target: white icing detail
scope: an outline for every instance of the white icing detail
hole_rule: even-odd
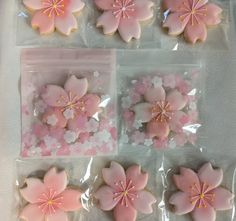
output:
[[[57,117],[53,114],[53,115],[48,116],[47,119],[47,124],[52,126],[56,126],[56,125],[58,121]]]
[[[77,133],[73,131],[67,130],[64,135],[64,140],[69,144],[75,142],[78,137],[78,134]]]
[[[72,119],[73,119],[75,114],[73,109],[66,109],[63,113],[64,116],[67,120]]]

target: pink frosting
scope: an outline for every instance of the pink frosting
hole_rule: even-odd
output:
[[[143,123],[147,123],[147,132],[150,137],[157,137],[162,140],[168,137],[171,130],[177,132],[181,131],[183,126],[188,123],[188,116],[182,110],[186,106],[187,102],[186,97],[176,90],[172,90],[166,95],[165,89],[161,86],[156,88],[150,88],[145,92],[144,97],[146,102],[136,104],[133,108],[135,113],[135,117],[137,121],[141,121]]]
[[[163,24],[163,28],[168,28],[168,33],[175,36],[184,33],[184,36],[187,41],[194,44],[199,40],[204,42],[207,37],[207,26],[218,25],[221,21],[221,15],[222,9],[218,6],[214,4],[208,2],[208,0],[164,0],[163,2],[164,10],[168,10],[169,12],[166,19]]]
[[[168,202],[174,206],[174,211],[177,215],[181,215],[185,214],[190,213],[194,221],[216,221],[216,210],[230,210],[233,206],[233,201],[234,195],[230,192],[224,188],[220,187],[220,185],[223,179],[223,173],[222,169],[213,169],[211,163],[206,163],[199,169],[197,173],[190,169],[186,168],[180,168],[180,175],[174,175],[174,181],[177,187],[180,191],[172,195]]]
[[[52,126],[59,127],[63,128],[67,126],[71,130],[79,132],[81,125],[81,120],[91,117],[96,113],[100,112],[99,106],[101,99],[97,95],[93,94],[87,94],[88,86],[88,82],[86,78],[78,79],[73,75],[66,82],[63,88],[59,86],[55,85],[47,85],[44,90],[41,96],[43,100],[50,108],[46,112],[43,117],[43,121],[50,124],[50,118],[54,117],[55,123],[52,122]]]
[[[32,19],[31,23],[33,28],[39,28],[40,34],[48,34],[52,32],[56,29],[60,32],[65,35],[70,35],[71,31],[77,29],[77,21],[73,13],[76,13],[83,9],[85,4],[80,0],[23,0],[24,5],[31,10],[35,12]]]
[[[67,188],[68,181],[67,176],[65,171],[57,172],[57,168],[51,168],[45,175],[43,181],[39,179],[35,178],[27,178],[25,182],[27,185],[26,187],[20,190],[22,196],[28,203],[24,208],[20,214],[20,218],[26,221],[45,221],[43,220],[52,221],[68,221],[67,211],[68,212],[79,210],[82,206],[80,200],[81,196],[81,192],[77,190]]]
[[[141,21],[145,21],[153,17],[152,7],[154,2],[147,0],[94,0],[98,8],[105,12],[98,18],[97,23],[97,27],[103,27],[103,33],[109,35],[114,33],[118,30],[119,33],[124,41],[129,42],[132,38],[139,39],[141,35],[141,28],[139,22]]]
[[[119,164],[113,161],[110,166],[110,168],[104,168],[102,171],[104,181],[107,185],[101,187],[95,194],[95,198],[99,200],[99,204],[101,209],[105,211],[113,210],[114,216],[116,221],[135,221],[137,216],[137,211],[145,214],[149,214],[153,212],[152,208],[152,204],[156,202],[155,197],[149,192],[144,189],[147,184],[148,180],[148,173],[142,173],[140,166],[136,165],[130,167],[125,171],[123,167]]]

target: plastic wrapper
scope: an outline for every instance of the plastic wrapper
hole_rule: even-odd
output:
[[[96,50],[31,49],[22,51],[21,62],[21,88],[22,122],[22,147],[21,156],[26,157],[55,156],[90,156],[111,154],[115,154],[117,149],[116,108],[116,89],[115,60],[114,51]]]
[[[34,196],[40,193],[40,187],[37,192],[31,192],[34,183],[29,179],[33,178],[42,180],[43,185],[47,187],[49,184],[49,179],[51,182],[50,187],[53,189],[57,188],[59,184],[63,183],[63,177],[61,172],[66,171],[68,188],[75,190],[80,191],[81,196],[79,201],[81,205],[79,210],[73,211],[67,214],[70,221],[81,220],[94,220],[94,218],[105,220],[114,220],[113,211],[103,211],[100,207],[99,203],[95,196],[97,192],[105,183],[102,176],[102,172],[103,168],[109,168],[111,164],[120,164],[120,168],[128,169],[132,166],[134,166],[141,169],[140,173],[148,175],[148,180],[144,179],[145,187],[139,191],[145,191],[152,195],[151,202],[151,211],[147,214],[142,214],[142,209],[138,210],[137,220],[154,220],[159,215],[156,201],[161,199],[156,194],[157,185],[156,182],[156,172],[158,167],[157,162],[158,158],[160,163],[162,158],[151,155],[151,151],[147,152],[140,148],[140,152],[134,155],[133,152],[126,151],[122,153],[117,157],[84,158],[79,160],[71,159],[59,159],[55,160],[43,159],[37,159],[25,160],[19,159],[16,164],[17,168],[16,179],[16,193],[13,206],[15,211],[13,220],[17,220],[17,217],[26,217],[27,214],[25,210],[26,206],[30,204],[28,195],[29,193]],[[63,197],[60,201],[55,201],[54,197],[51,202],[54,207],[59,202],[64,205]],[[118,171],[107,176],[111,177],[112,176],[115,181],[119,175]],[[41,211],[36,215],[33,211],[34,218],[38,218],[41,214]],[[57,214],[59,209],[64,211],[62,206],[58,205],[60,209],[55,208]],[[131,174],[135,177],[137,175],[135,171]],[[57,180],[57,186],[53,181]],[[137,181],[134,178],[134,185]],[[127,177],[127,182],[131,181]],[[122,204],[121,199],[118,203]],[[53,169],[57,167],[57,171]],[[128,192],[132,192],[132,188]],[[47,212],[45,216],[49,216]],[[136,195],[132,195],[133,198]],[[71,200],[75,197],[71,197]]]
[[[120,66],[120,92],[122,123],[121,139],[123,143],[128,143],[134,146],[140,145],[146,147],[153,147],[157,149],[173,148],[191,145],[198,146],[197,139],[199,127],[201,127],[200,106],[198,106],[200,96],[203,92],[203,87],[204,83],[203,79],[204,73],[202,64],[180,64],[176,65],[171,63],[161,64],[161,61],[154,63],[152,55],[150,55],[150,59],[147,65],[137,63],[133,66],[126,63]],[[144,51],[145,56],[147,56]]]
[[[230,30],[231,26],[230,22],[231,22],[230,0],[212,0],[200,3],[196,0],[186,1],[178,1],[176,5],[173,0],[162,0],[161,10],[162,26],[164,30],[161,37],[162,41],[162,48],[174,50],[187,50],[191,49],[198,50],[221,50],[230,49],[230,40],[231,32]],[[190,14],[192,10],[194,13]]]
[[[162,168],[158,168],[162,178],[162,185],[163,189],[162,194],[162,199],[159,204],[159,208],[161,211],[161,221],[180,221],[196,220],[200,217],[205,220],[210,219],[231,221],[235,220],[235,171],[236,167],[234,157],[227,155],[218,155],[212,152],[205,153],[201,153],[193,151],[181,151],[175,152],[168,152],[163,158]],[[176,198],[176,193],[181,194],[174,180],[181,180],[180,173],[185,182],[181,183],[187,187],[189,184],[189,198],[185,200]],[[195,184],[191,183],[194,179],[190,176],[188,181],[186,177],[190,173],[197,177]],[[183,211],[189,200],[193,203],[191,205],[187,210]],[[178,215],[174,213],[180,213],[180,210],[182,210],[182,215]],[[182,190],[185,188],[179,184]],[[200,183],[200,187],[198,183],[198,179]],[[198,175],[194,175],[195,172]]]
[[[69,46],[129,49],[148,49],[159,48],[167,50],[222,50],[229,49],[231,40],[230,37],[230,0],[209,0],[210,8],[206,9],[208,3],[199,9],[198,7],[197,0],[193,0],[193,5],[197,5],[192,9],[197,13],[193,15],[184,8],[184,26],[176,24],[178,19],[171,19],[167,22],[168,17],[172,14],[171,8],[172,0],[149,0],[141,1],[137,0],[129,1],[118,1],[113,3],[111,8],[108,7],[109,1],[91,0],[86,1],[76,0],[72,0],[77,3],[71,7],[64,3],[65,0],[56,2],[57,8],[54,10],[52,0],[45,0],[43,5],[34,5],[35,1],[26,0],[24,1],[20,0],[16,2],[18,6],[17,21],[17,45],[47,45],[54,46],[65,45]],[[197,30],[187,30],[184,38],[193,43],[198,39],[203,42],[192,45],[185,41],[182,34],[186,28],[193,29],[195,26],[190,23],[196,23]],[[175,35],[175,37],[169,36],[165,28],[170,28],[170,35]],[[212,4],[218,5],[219,9],[211,8]],[[185,2],[185,4],[191,4],[192,2]],[[162,3],[167,1],[167,5]],[[127,10],[122,12],[122,8]],[[190,20],[186,26],[187,20]]]
[[[143,15],[138,12],[141,17],[137,21],[136,14],[132,12],[137,10],[130,5],[126,5],[131,7],[132,11],[128,9],[129,18],[133,18],[134,19],[123,18],[129,22],[131,19],[133,22],[131,26],[135,27],[132,33],[131,33],[129,28],[123,32],[130,33],[133,37],[137,38],[141,35],[140,39],[127,43],[118,35],[118,26],[108,35],[104,35],[102,28],[96,27],[98,18],[103,14],[100,7],[98,7],[93,0],[84,1],[84,7],[80,11],[78,6],[75,11],[79,11],[79,15],[77,16],[78,13],[74,13],[69,6],[69,13],[76,17],[77,25],[72,26],[68,26],[71,22],[66,23],[67,18],[64,19],[62,12],[67,10],[67,6],[63,7],[61,1],[56,2],[60,11],[55,11],[51,6],[51,0],[47,1],[45,0],[46,3],[42,6],[31,4],[31,1],[23,1],[21,0],[16,3],[18,3],[17,30],[17,45],[50,45],[55,46],[65,44],[68,46],[91,47],[128,48],[153,48],[153,44],[156,48],[160,48],[160,41],[158,29],[159,29],[157,22],[155,10],[158,6],[156,1],[145,0],[147,5],[139,5],[139,1],[133,3],[137,6],[138,10],[143,10],[142,7],[144,7]],[[121,2],[111,10],[115,12],[121,7],[120,4],[130,4],[129,2]],[[52,26],[41,25],[45,19],[49,21],[46,23]],[[51,16],[47,17],[44,16],[51,12]],[[112,18],[108,18],[104,21],[109,22]],[[82,4],[80,0],[75,0],[75,2]],[[40,28],[41,36],[37,26],[44,28]],[[61,25],[57,22],[61,18]],[[58,30],[54,33],[54,28]],[[146,11],[148,11],[148,16],[146,15]],[[67,37],[63,36],[62,34],[69,36]],[[37,18],[35,18],[35,14],[37,14]],[[77,26],[76,30],[74,30],[75,26]],[[141,34],[139,31],[141,28]],[[126,25],[125,28],[129,26]]]

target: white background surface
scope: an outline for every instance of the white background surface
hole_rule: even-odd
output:
[[[15,0],[0,0],[0,50],[0,221],[13,221],[11,217],[12,213],[12,200],[14,197],[15,158],[17,158],[20,150],[20,105],[19,82],[20,73],[19,68],[19,54],[20,48],[15,47],[15,25],[16,21]],[[218,51],[210,53],[201,53],[200,58],[205,60],[208,77],[206,80],[205,115],[203,119],[204,125],[204,134],[202,134],[202,145],[214,151],[213,149],[222,150],[222,154],[231,152],[236,155],[236,64],[236,39],[234,30],[234,26],[232,23],[231,28],[233,39],[231,43],[231,50],[222,52]],[[182,52],[176,56],[182,59],[187,59],[189,54]],[[194,55],[199,58],[199,53]]]

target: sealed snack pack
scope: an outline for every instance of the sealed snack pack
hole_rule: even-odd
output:
[[[159,205],[161,205],[160,209],[162,210],[162,221],[171,220],[178,221],[187,220],[198,221],[202,220],[213,221],[224,220],[231,221],[235,220],[235,216],[234,212],[235,206],[235,195],[234,191],[235,181],[234,183],[235,175],[235,163],[232,157],[220,156],[213,153],[204,155],[192,152],[186,152],[181,154],[175,153],[175,157],[172,153],[167,155],[163,158],[163,166],[161,172],[163,189],[162,200]],[[179,157],[177,162],[177,156]]]
[[[198,103],[202,89],[199,84],[202,68],[196,64],[191,67],[191,65],[168,65],[164,67],[153,68],[153,70],[141,70],[134,67],[129,67],[121,68],[123,73],[122,76],[121,104],[122,108],[122,140],[127,143],[131,144],[135,146],[140,145],[146,147],[153,147],[157,149],[173,148],[197,144],[197,134],[198,130],[201,126],[201,121],[199,115]]]
[[[207,1],[191,0],[163,0],[161,5],[162,15],[162,27],[166,35],[170,35],[165,39],[165,43],[163,42],[166,46],[175,50],[186,50],[192,44],[192,48],[201,49],[205,49],[209,50],[220,49],[220,50],[229,48],[230,27],[229,23],[230,19],[230,1],[212,0]]]
[[[47,45],[56,46],[61,44],[71,46],[90,47],[103,47],[125,49],[149,49],[158,48],[172,50],[185,50],[200,49],[215,50],[229,49],[230,38],[230,0],[210,0],[208,1],[188,0],[90,0],[86,1],[78,0],[19,0],[18,4],[17,31],[17,43],[20,45]]]
[[[115,70],[115,56],[113,51],[100,50],[32,49],[22,51],[21,87],[22,105],[22,148],[21,155],[24,157],[49,156],[90,156],[112,154],[116,153],[117,147],[116,109]]]
[[[116,157],[85,158],[78,160],[72,159],[68,160],[62,159],[45,159],[17,160],[16,187],[17,194],[13,205],[18,208],[18,213],[14,214],[14,220],[17,216],[21,220],[25,221],[38,220],[59,220],[63,221],[70,220],[94,220],[94,217],[103,220],[150,220],[157,216],[156,178],[152,171],[156,171],[157,165],[156,157],[151,156],[149,152],[141,150],[142,154],[131,157],[126,157],[131,153],[127,152]],[[143,156],[148,157],[151,164],[147,163]]]

